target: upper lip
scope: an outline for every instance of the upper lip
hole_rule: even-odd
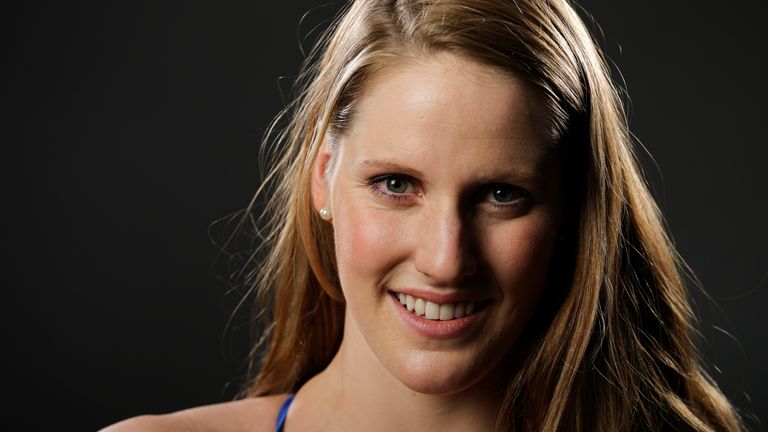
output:
[[[469,291],[436,291],[417,288],[405,287],[391,288],[388,290],[395,293],[400,293],[413,296],[414,297],[418,297],[436,304],[442,304],[473,301],[476,302],[490,300],[489,296],[480,293]]]

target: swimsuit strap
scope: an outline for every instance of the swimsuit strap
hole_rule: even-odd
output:
[[[281,406],[277,419],[275,430],[277,432],[282,432],[289,408],[294,398],[294,395],[290,395]]]

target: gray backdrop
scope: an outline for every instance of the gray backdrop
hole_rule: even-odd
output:
[[[245,348],[244,330],[224,327],[236,298],[213,276],[222,270],[212,263],[216,252],[207,235],[211,222],[245,206],[257,185],[257,143],[269,120],[282,107],[280,76],[294,75],[302,58],[298,43],[335,8],[319,7],[299,29],[300,16],[317,2],[260,2],[250,1],[17,2],[5,6],[4,21],[8,79],[4,81],[5,122],[2,151],[4,264],[2,274],[6,385],[4,413],[30,430],[55,427],[90,431],[122,418],[143,413],[159,413],[232,398]],[[601,43],[622,73],[631,99],[631,128],[653,157],[642,155],[645,168],[679,249],[715,302],[695,294],[705,342],[702,349],[713,365],[713,375],[740,408],[766,419],[765,332],[768,264],[764,118],[767,111],[765,3],[757,1],[716,2],[707,0],[647,1],[582,1],[602,27]],[[43,411],[39,416],[22,414],[30,405]]]

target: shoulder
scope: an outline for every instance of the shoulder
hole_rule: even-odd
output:
[[[270,432],[274,431],[276,419],[281,406],[288,396],[288,394],[245,399],[236,401],[202,406],[162,415],[144,415],[127,419],[104,428],[99,432],[200,432],[204,431],[219,432],[237,432],[241,431],[258,432]]]

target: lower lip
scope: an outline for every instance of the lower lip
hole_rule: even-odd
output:
[[[388,294],[397,312],[408,327],[420,335],[430,339],[445,340],[459,337],[467,333],[487,312],[491,307],[487,306],[480,311],[471,315],[460,318],[445,321],[437,320],[430,320],[412,313],[405,308],[395,296]]]

